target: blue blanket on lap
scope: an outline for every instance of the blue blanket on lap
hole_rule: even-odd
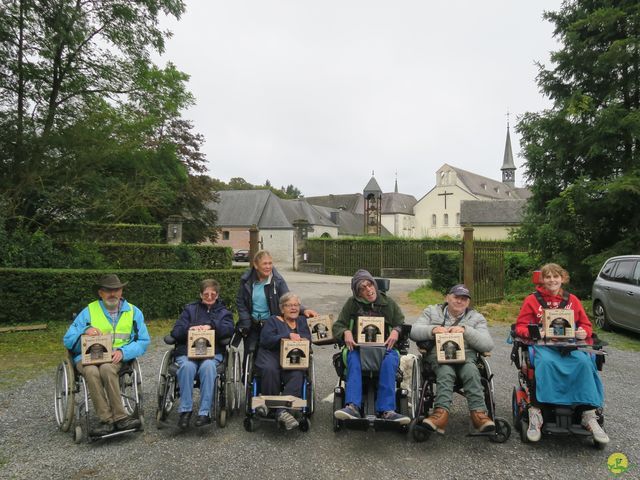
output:
[[[558,348],[542,346],[529,347],[531,363],[535,368],[536,390],[535,396],[538,402],[562,405],[588,405],[596,407],[602,407],[604,400],[604,389],[597,370],[593,356],[586,352],[574,350],[563,356]]]

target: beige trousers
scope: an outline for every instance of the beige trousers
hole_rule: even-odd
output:
[[[101,422],[106,423],[114,423],[127,417],[122,401],[119,383],[119,373],[122,363],[105,363],[98,365],[89,365],[83,366],[79,361],[76,366],[79,373],[84,376],[94,408]]]

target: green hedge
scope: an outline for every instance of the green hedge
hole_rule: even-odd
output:
[[[149,244],[165,242],[164,226],[155,224],[151,225],[133,224],[112,224],[84,223],[79,226],[78,230],[74,230],[71,236],[64,232],[53,232],[57,238],[64,239],[68,241],[72,241],[80,239],[91,242],[143,243]]]
[[[95,243],[91,244],[74,244],[61,246],[61,248],[68,250],[72,249],[77,251],[80,245],[84,245],[87,250],[95,250],[95,258],[99,260],[99,266],[85,266],[89,268],[116,269],[178,269],[193,270],[224,269],[231,268],[233,251],[230,247],[225,247],[213,245],[194,245],[182,244],[178,245],[158,244],[114,243]]]
[[[35,323],[44,323],[52,321],[70,321],[72,313],[78,312],[90,302],[97,298],[96,280],[102,275],[113,271],[55,269],[0,269],[0,324]],[[141,309],[147,319],[170,318],[177,318],[185,304],[198,299],[200,281],[205,278],[214,278],[221,283],[221,297],[229,309],[235,312],[235,299],[242,270],[236,269],[224,270],[120,270],[116,272],[121,280],[128,283],[124,290],[124,297]]]
[[[450,287],[460,282],[460,277],[461,253],[447,251],[445,252],[430,252],[426,253],[431,280],[431,287],[445,295]]]

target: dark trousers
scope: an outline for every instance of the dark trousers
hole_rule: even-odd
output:
[[[303,370],[281,370],[279,358],[279,351],[274,351],[263,349],[259,349],[256,361],[256,366],[261,376],[261,382],[260,393],[264,395],[292,395],[297,397],[301,397],[305,371]],[[284,383],[284,389],[280,389]]]

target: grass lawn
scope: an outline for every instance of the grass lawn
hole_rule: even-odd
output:
[[[68,327],[67,323],[48,323],[48,329],[22,332],[8,332],[0,335],[0,390],[20,384],[42,371],[55,366],[64,358],[64,348],[62,344],[62,339]],[[146,323],[152,337],[162,337],[170,332],[175,320],[156,320]]]

